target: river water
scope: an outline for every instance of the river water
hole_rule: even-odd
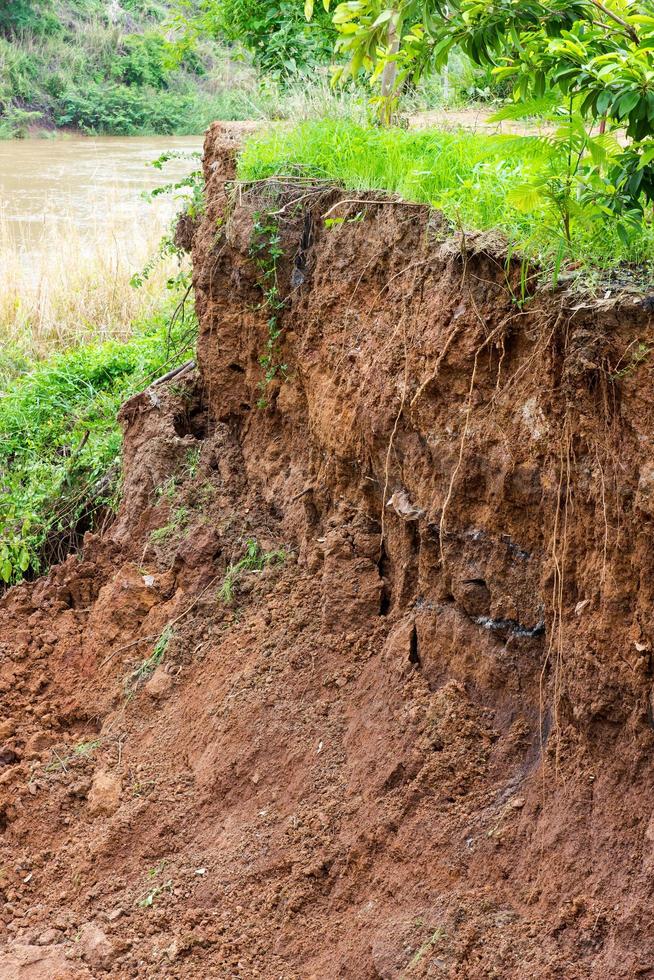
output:
[[[143,193],[178,179],[199,167],[199,159],[174,159],[161,171],[147,165],[169,149],[191,154],[201,150],[202,138],[64,138],[0,142],[0,367],[4,351],[17,349],[30,357],[41,357],[73,345],[131,335],[133,324],[157,311],[166,295],[166,280],[180,271],[175,259],[157,260],[162,235],[171,227],[173,215],[184,206],[179,197],[159,196],[152,204],[143,199]],[[131,288],[132,278],[149,270],[142,288]]]
[[[164,152],[171,149],[191,153],[202,149],[202,137],[109,137],[105,138],[63,138],[39,140],[0,141],[0,225],[5,240],[9,239],[23,251],[26,263],[50,241],[53,223],[67,225],[75,236],[97,236],[99,227],[110,227],[113,235],[129,235],[135,222],[162,221],[177,210],[173,201],[159,198],[154,208],[143,201],[142,194],[188,173],[199,166],[198,160],[174,160],[167,164],[163,172],[147,165]]]

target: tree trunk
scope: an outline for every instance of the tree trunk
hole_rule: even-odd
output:
[[[381,123],[387,126],[391,124],[394,106],[397,72],[397,62],[393,60],[386,63],[382,72],[381,85],[382,106],[381,111]],[[397,14],[394,10],[389,21],[387,43],[390,55],[394,57],[399,52],[400,36],[397,21]]]

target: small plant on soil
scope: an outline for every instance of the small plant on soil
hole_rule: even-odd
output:
[[[149,888],[146,892],[136,903],[139,908],[147,908],[152,907],[157,898],[163,894],[172,892],[173,883],[170,879]],[[166,866],[166,861],[162,860],[152,868],[148,870],[147,877],[150,879],[154,879],[163,874]]]
[[[200,449],[197,447],[193,447],[188,450],[186,458],[186,466],[189,479],[194,479],[197,474],[200,456]]]
[[[286,553],[283,549],[267,552],[262,551],[256,540],[250,538],[247,542],[245,555],[237,562],[231,564],[228,568],[222,585],[218,593],[219,599],[229,605],[233,602],[236,584],[241,575],[248,572],[260,572],[269,565],[283,562],[286,557]]]
[[[53,759],[46,767],[46,772],[58,772],[62,771],[66,772],[70,766],[86,758],[94,752],[101,744],[101,740],[97,739],[79,743],[73,748],[72,752],[66,755],[61,755],[55,750],[52,751]]]
[[[138,798],[143,796],[150,792],[155,785],[155,780],[152,779],[148,780],[141,780],[135,777],[130,784],[130,791],[133,797]]]
[[[149,890],[144,897],[137,902],[139,908],[147,908],[152,907],[157,898],[163,894],[172,892],[172,880],[168,880],[161,885],[156,886]]]
[[[286,377],[287,365],[281,362],[281,348],[279,342],[282,330],[280,317],[286,301],[279,294],[277,268],[279,259],[283,256],[278,224],[273,217],[265,212],[255,212],[254,222],[250,244],[250,255],[254,258],[261,277],[260,285],[263,293],[262,307],[270,313],[267,323],[268,337],[264,353],[259,358],[259,362],[264,371],[264,379],[258,384],[262,394],[256,405],[264,409],[267,405],[266,390],[269,384],[279,375]]]
[[[132,696],[138,688],[150,678],[158,666],[162,663],[171,640],[173,636],[173,632],[170,627],[166,627],[157,641],[149,657],[142,661],[131,673],[128,677],[125,684],[126,692],[128,696]]]
[[[186,201],[186,213],[195,218],[203,214],[205,209],[204,186],[204,178],[202,170],[198,167],[188,175],[179,180],[156,188],[149,192],[146,198],[151,199],[164,195],[174,195],[176,200]],[[201,161],[201,152],[176,151],[172,150],[164,153],[150,164],[156,169],[161,171],[170,160],[188,160]]]
[[[150,540],[154,543],[160,543],[166,541],[171,537],[180,534],[187,525],[189,518],[188,508],[181,506],[173,512],[167,524],[153,531],[150,536]]]
[[[158,486],[155,492],[157,497],[160,498],[164,497],[169,500],[173,498],[177,489],[178,483],[176,476],[171,476],[162,484]]]

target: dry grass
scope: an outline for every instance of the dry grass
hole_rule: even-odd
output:
[[[158,263],[151,276],[141,288],[135,290],[130,284],[131,276],[142,269],[157,250],[160,239],[169,222],[169,215],[142,205],[129,220],[123,215],[112,224],[110,208],[97,207],[103,221],[82,227],[70,218],[47,215],[43,223],[44,230],[38,240],[22,241],[16,225],[0,218],[0,267],[4,271],[0,283],[0,346],[28,357],[42,358],[55,351],[85,343],[130,336],[132,322],[150,314],[160,307],[167,279],[176,268],[173,259]]]

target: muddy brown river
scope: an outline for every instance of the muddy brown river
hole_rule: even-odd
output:
[[[162,173],[147,164],[167,150],[191,152],[201,150],[202,137],[145,137],[126,138],[108,137],[104,138],[60,138],[49,140],[0,141],[0,230],[3,239],[22,249],[28,262],[31,251],[39,252],[49,238],[53,223],[67,223],[76,234],[96,237],[100,227],[111,226],[112,234],[128,234],[135,222],[166,218],[176,207],[172,201],[159,199],[154,209],[142,200],[142,193],[182,176],[199,165],[193,160],[172,160]]]

